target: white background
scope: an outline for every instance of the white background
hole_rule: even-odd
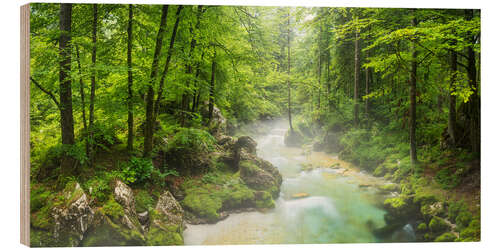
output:
[[[482,241],[478,243],[422,243],[400,244],[393,243],[383,244],[344,244],[322,245],[256,245],[238,246],[237,249],[334,249],[434,249],[500,249],[500,237],[498,227],[500,209],[499,204],[500,193],[498,176],[500,165],[496,156],[500,156],[500,149],[497,143],[499,139],[498,132],[500,108],[499,102],[500,96],[500,84],[498,75],[500,58],[499,50],[500,12],[495,0],[377,0],[309,0],[305,1],[289,0],[188,0],[181,1],[169,0],[164,1],[158,0],[139,1],[135,0],[96,0],[102,3],[168,3],[199,4],[265,5],[270,6],[288,5],[301,6],[321,6],[380,7],[458,8],[481,8],[481,32],[481,60],[482,142],[482,200]],[[20,128],[20,86],[19,75],[20,69],[19,56],[20,6],[28,1],[5,0],[0,2],[0,62],[0,216],[0,249],[18,249],[26,247],[19,243],[20,239]],[[169,249],[234,249],[234,246],[203,246],[201,247],[162,247]],[[83,3],[91,3],[96,1],[79,0]],[[153,248],[139,247],[133,249],[151,249]],[[73,2],[56,0],[56,2]]]

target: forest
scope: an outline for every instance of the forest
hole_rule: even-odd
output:
[[[30,7],[30,238],[31,246],[90,246],[228,244],[480,241],[480,130],[481,34],[480,10],[317,7],[259,7],[241,6],[33,3]]]

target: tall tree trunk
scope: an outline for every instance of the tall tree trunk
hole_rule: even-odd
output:
[[[411,45],[411,63],[409,87],[410,87],[410,115],[409,120],[410,150],[410,154],[412,166],[418,163],[417,155],[416,134],[416,91],[417,61],[417,57],[416,42],[412,40]],[[412,17],[412,23],[413,27],[417,27],[417,21],[416,17]]]
[[[467,73],[469,81],[469,86],[473,91],[469,101],[466,105],[466,116],[468,120],[469,134],[471,149],[472,153],[480,154],[480,101],[478,91],[477,77],[476,62],[476,55],[473,48],[476,41],[475,35],[469,32],[466,39],[468,44],[467,49]],[[465,19],[469,21],[473,19],[474,15],[474,10],[470,9],[465,10]]]
[[[193,101],[192,108],[192,112],[195,112],[198,108],[199,99],[201,94],[201,89],[196,89],[195,93],[193,95]],[[197,62],[196,67],[195,79],[198,79],[200,72],[200,64],[201,62]],[[204,51],[202,51],[201,58],[201,60],[199,61],[203,61],[204,55]]]
[[[158,72],[158,62],[162,47],[163,40],[167,18],[168,10],[168,5],[163,5],[161,18],[160,25],[157,36],[151,71],[146,98],[146,118],[144,132],[144,146],[143,157],[150,157],[151,155],[153,143],[153,136],[154,124],[153,120],[154,114],[153,115],[154,95],[154,84],[155,84]]]
[[[449,104],[448,127],[448,133],[450,137],[451,141],[451,147],[455,147],[457,142],[456,131],[456,95],[454,95],[457,73],[457,51],[452,50],[450,54],[450,69],[451,73],[450,78],[450,83]],[[456,41],[452,41],[452,45],[456,44]]]
[[[191,76],[192,72],[192,59],[195,47],[197,42],[196,39],[196,34],[195,34],[192,26],[190,26],[190,31],[191,37],[190,48],[188,54],[188,58],[191,60],[186,63],[186,74]],[[181,126],[184,126],[185,121],[186,117],[186,113],[189,109],[189,102],[190,96],[188,95],[190,94],[185,91],[183,91],[181,106],[183,113],[182,111],[181,122]],[[200,17],[202,10],[202,5],[198,5],[196,17],[197,22],[196,20],[195,28],[196,32],[199,28],[200,22]],[[189,88],[191,82],[189,79],[187,82],[187,87]],[[193,95],[193,100],[195,99],[195,95]]]
[[[320,30],[318,38],[318,104],[317,109],[320,110],[321,108],[321,72],[322,62],[322,58],[321,53],[322,55],[321,46],[321,37],[323,30],[322,31],[322,26],[320,26]]]
[[[180,14],[183,8],[182,4],[177,8],[176,15],[176,19],[170,40],[169,48],[167,52],[167,56],[164,68],[161,79],[159,84],[158,95],[154,104],[154,109],[152,123],[155,123],[159,112],[159,105],[161,101],[163,92],[164,84],[169,68],[169,64],[171,60],[171,58],[173,54],[173,49],[175,41],[177,31],[180,20]]]
[[[369,100],[368,96],[370,93],[370,87],[371,83],[370,82],[372,81],[371,68],[367,67],[365,69],[365,96],[366,96],[364,101],[365,107],[364,106],[365,112],[365,116],[368,117],[369,115]]]
[[[287,55],[288,63],[287,72],[288,78],[287,78],[288,98],[288,117],[291,134],[292,133],[294,132],[292,124],[291,107],[291,89],[290,76],[291,78],[290,69],[291,64],[290,61],[290,10],[288,10],[287,19]]]
[[[211,122],[213,117],[213,113],[215,97],[215,81],[216,61],[216,50],[214,45],[214,47],[213,56],[211,70],[211,77],[209,93],[209,112],[208,116],[209,120],[209,124]]]
[[[78,45],[76,45],[76,50],[77,62],[79,77],[79,89],[81,101],[82,115],[82,119],[86,140],[85,138],[86,153],[87,159],[90,155],[89,148],[88,131],[86,115],[85,107],[86,107],[85,101],[85,97],[84,86],[81,68],[80,54]]]
[[[91,89],[89,103],[89,137],[90,141],[89,154],[90,166],[93,167],[94,165],[95,154],[94,129],[94,106],[95,100],[96,78],[96,61],[97,39],[97,21],[98,9],[97,4],[92,4],[93,12],[92,35],[92,66],[91,85]]]
[[[75,143],[74,132],[74,124],[72,102],[72,95],[70,71],[71,71],[71,30],[72,4],[60,4],[60,29],[61,33],[59,39],[59,59],[60,63],[59,68],[60,113],[61,121],[61,132],[62,144],[69,147]],[[75,160],[65,152],[62,159],[61,168],[62,175],[68,175],[75,172],[74,166]]]
[[[327,46],[326,54],[327,66],[326,64],[327,76],[326,80],[327,82],[327,99],[328,111],[330,112],[332,108],[331,93],[331,88],[330,69],[330,64],[331,58],[330,49],[328,48],[330,45],[330,43],[329,36],[327,36],[326,46]]]
[[[373,82],[373,80],[372,71],[370,67],[365,67],[365,101],[364,99],[365,108],[364,106],[365,112],[365,117],[368,118],[370,113],[369,114],[370,104],[370,98],[369,100],[368,96],[370,93],[370,87]],[[371,54],[370,50],[366,50],[365,60],[367,61]],[[367,44],[366,46],[368,46],[368,41],[370,40],[370,35],[367,36],[369,37],[364,40]],[[370,28],[367,33],[370,34]]]
[[[132,30],[133,22],[133,5],[129,3],[129,15],[127,31],[128,38],[127,41],[127,56],[128,78],[128,121],[127,119],[128,127],[127,149],[129,152],[133,152],[134,130],[133,106],[133,92],[132,88],[133,84],[132,65],[132,48],[133,34]]]
[[[356,127],[359,126],[359,89],[360,65],[360,59],[359,36],[359,32],[356,27],[354,45],[354,98],[353,96],[354,102],[354,124]]]
[[[196,97],[196,101],[195,110],[199,110],[199,105],[201,94],[201,90],[199,90]]]

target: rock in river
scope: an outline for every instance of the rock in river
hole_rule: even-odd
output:
[[[309,197],[310,196],[309,194],[304,192],[300,192],[300,193],[293,194],[292,197],[292,198],[296,199]]]

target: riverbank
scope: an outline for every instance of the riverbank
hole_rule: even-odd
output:
[[[387,225],[373,231],[377,236],[383,238],[389,238],[398,230],[405,227],[415,232],[417,241],[478,241],[480,237],[480,170],[479,161],[475,155],[463,149],[451,149],[438,145],[422,147],[420,152],[421,161],[417,164],[411,164],[407,144],[403,139],[403,134],[392,129],[376,125],[371,128],[357,128],[342,126],[342,120],[332,118],[337,125],[326,125],[322,127],[314,123],[308,123],[300,119],[295,126],[298,130],[294,133],[302,135],[302,143],[301,147],[311,152],[324,150],[335,153],[342,161],[351,162],[350,166],[355,166],[358,172],[366,173],[389,182],[394,183],[383,188],[392,188],[395,196],[385,199],[383,206],[387,213],[384,219]]]
[[[282,177],[274,166],[256,155],[256,142],[249,136],[231,137],[217,130],[211,134],[204,130],[191,128],[181,128],[174,133],[158,139],[162,143],[153,159],[117,157],[124,150],[119,143],[110,145],[109,150],[100,152],[96,164],[100,169],[68,180],[47,181],[32,185],[31,200],[31,246],[104,246],[147,245],[184,245],[183,233],[186,222],[199,224],[216,222],[225,219],[230,212],[256,210],[264,210],[273,208],[280,191]],[[65,183],[63,188],[57,188],[61,183]]]
[[[277,120],[268,127],[267,134],[256,136],[257,146],[257,155],[269,161],[278,168],[283,177],[280,196],[276,201],[276,207],[263,211],[259,211],[231,214],[225,219],[214,224],[194,225],[188,224],[184,233],[185,243],[190,245],[209,244],[262,244],[285,243],[289,244],[312,243],[371,242],[379,242],[383,240],[373,235],[373,229],[385,226],[383,204],[384,198],[391,196],[390,192],[383,192],[378,188],[388,185],[387,181],[364,173],[350,164],[326,153],[310,151],[304,148],[286,147],[283,142],[286,129],[286,122]],[[406,240],[412,238],[404,236]]]

